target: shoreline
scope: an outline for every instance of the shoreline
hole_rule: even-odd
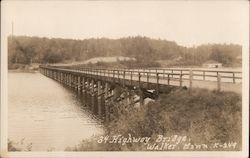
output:
[[[18,73],[37,73],[40,71],[38,70],[32,70],[18,69],[8,69],[8,73],[15,73],[13,72]]]

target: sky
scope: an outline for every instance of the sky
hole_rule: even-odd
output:
[[[16,35],[39,36],[39,37],[81,39],[106,37],[107,38],[117,38],[140,35],[158,39],[159,38],[174,41],[183,46],[196,46],[201,44],[214,43],[228,43],[242,44],[245,39],[245,34],[248,33],[249,6],[248,1],[157,1],[68,1],[67,0],[61,1],[35,1],[30,0],[26,1],[2,1],[2,11],[3,21],[5,28],[4,30],[9,36],[12,31],[12,21],[13,23],[13,34]]]

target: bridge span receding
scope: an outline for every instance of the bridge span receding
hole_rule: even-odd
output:
[[[145,98],[157,98],[159,93],[168,93],[171,89],[180,87],[191,90],[194,88],[202,88],[220,91],[233,91],[241,94],[242,75],[241,71],[231,71],[209,70],[192,69],[170,68],[129,69],[121,69],[109,68],[105,69],[101,68],[90,68],[75,66],[66,67],[60,66],[52,66],[40,65],[40,72],[46,76],[55,80],[84,94],[89,101],[90,105],[88,105],[91,110],[106,121],[112,119],[112,111],[114,111],[109,104],[113,101],[127,100],[126,104],[134,104],[137,102],[143,105]],[[138,95],[140,99],[134,100],[130,98],[132,92]]]

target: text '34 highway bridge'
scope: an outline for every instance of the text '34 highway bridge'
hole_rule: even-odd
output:
[[[194,88],[201,88],[219,91],[232,91],[237,93],[241,93],[242,81],[242,71],[224,71],[220,70],[198,69],[174,68],[159,68],[137,69],[112,69],[90,68],[82,67],[77,65],[73,66],[54,66],[40,65],[40,72],[49,77],[82,93],[86,98],[86,102],[91,110],[101,118],[104,118],[105,121],[108,121],[117,115],[113,102],[115,102],[127,106],[138,103],[143,106],[145,98],[157,98],[159,93],[166,93],[175,88],[182,88],[190,90]],[[137,96],[137,99],[131,98]]]

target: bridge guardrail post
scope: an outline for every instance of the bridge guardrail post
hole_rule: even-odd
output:
[[[68,72],[68,87],[70,87],[70,74]]]
[[[112,70],[113,76],[113,81],[115,84],[115,70]]]
[[[159,73],[156,73],[157,85],[157,94],[159,94]]]
[[[129,71],[131,72],[130,79],[130,83],[132,87],[132,81],[133,75],[133,71]]]
[[[147,72],[147,87],[149,90],[149,72]]]
[[[182,87],[182,82],[183,72],[184,71],[180,70],[180,87]]]
[[[193,82],[193,70],[189,70],[189,89],[192,90]]]
[[[138,72],[138,79],[139,87],[141,87],[141,74],[142,73]]]
[[[180,85],[181,88],[182,86],[182,72],[179,77]]]
[[[117,70],[118,77],[118,81],[120,84],[120,70]]]
[[[233,71],[233,83],[237,83],[235,81],[235,73]]]
[[[219,72],[217,72],[217,89],[220,93],[221,89],[221,74],[220,76]]]
[[[168,72],[167,77],[168,75],[167,82],[169,86],[170,84],[170,74]]]
[[[75,85],[76,81],[76,76],[74,75],[72,75],[72,88],[75,89],[76,87],[76,83]]]
[[[126,71],[123,71],[123,88],[125,85],[125,81]]]

